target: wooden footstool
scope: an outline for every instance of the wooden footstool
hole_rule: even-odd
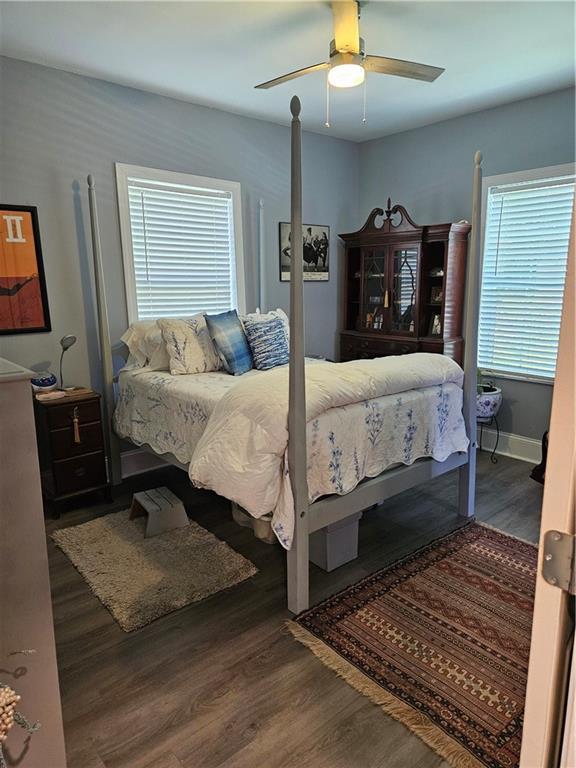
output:
[[[181,500],[166,487],[161,487],[155,489],[134,493],[130,511],[130,519],[147,516],[145,534],[146,538],[154,536],[176,528],[184,527],[190,523]]]

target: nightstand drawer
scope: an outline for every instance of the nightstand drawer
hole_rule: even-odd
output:
[[[74,429],[72,424],[64,428],[50,431],[50,440],[53,460],[57,460],[70,458],[75,456],[100,450],[103,448],[102,424],[99,421],[85,424],[79,421],[78,430],[79,443],[74,441]]]
[[[79,424],[90,422],[100,421],[101,417],[100,410],[100,404],[98,399],[93,399],[83,402],[78,402],[49,407],[48,412],[48,424],[50,429],[56,429],[66,427],[72,425],[75,414],[78,418]]]
[[[107,483],[104,455],[102,451],[84,455],[74,458],[56,461],[53,462],[53,470],[56,496],[65,495],[79,492],[83,490],[103,486]]]

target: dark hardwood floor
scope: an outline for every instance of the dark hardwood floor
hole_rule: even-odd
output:
[[[191,489],[184,472],[169,468],[140,476],[117,489],[113,505],[95,503],[64,512],[59,521],[47,521],[47,532],[128,507],[132,491],[166,484],[185,501],[190,516],[254,562],[260,571],[254,578],[226,592],[162,618],[135,633],[123,633],[62,552],[48,540],[60,679],[69,768],[420,768],[445,768],[446,764],[415,736],[346,684],[289,635],[285,627],[285,557],[280,547],[260,543],[250,531],[233,523],[227,502],[211,494]],[[453,474],[409,491],[366,513],[360,526],[360,558],[328,575],[311,565],[311,600],[315,602],[459,526],[456,505],[457,474]],[[485,453],[479,456],[477,519],[523,538],[538,541],[542,487],[529,479],[530,465],[502,457],[494,467]]]

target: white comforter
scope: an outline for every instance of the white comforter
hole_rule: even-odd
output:
[[[306,366],[306,386],[308,465],[308,482],[310,501],[327,494],[346,494],[364,478],[375,476],[391,465],[399,462],[410,464],[418,458],[429,456],[443,462],[454,451],[466,451],[468,444],[462,414],[462,370],[455,362],[441,355],[421,353],[345,363]],[[190,477],[196,486],[210,489],[236,502],[257,518],[273,511],[272,526],[283,547],[290,548],[294,529],[293,504],[287,459],[288,369],[283,367],[238,382],[219,400],[197,445],[189,469]]]

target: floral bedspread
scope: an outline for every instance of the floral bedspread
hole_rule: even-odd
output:
[[[172,375],[167,371],[152,371],[146,368],[121,371],[119,379],[119,390],[113,421],[115,431],[120,437],[129,439],[137,445],[150,445],[157,454],[170,453],[183,463],[187,465],[217,403],[237,382],[236,378],[223,372],[183,375]]]
[[[445,356],[421,353],[407,356],[382,358],[338,364],[306,365],[308,487],[311,501],[328,494],[346,494],[363,479],[376,476],[395,463],[412,464],[417,458],[430,457],[442,462],[453,452],[467,450],[468,442],[462,416],[462,369]],[[273,511],[272,526],[282,546],[291,548],[294,527],[293,504],[287,457],[288,368],[280,368],[261,373],[251,380],[242,377],[220,398],[196,447],[188,471],[195,486],[208,488],[237,503],[256,518]]]

